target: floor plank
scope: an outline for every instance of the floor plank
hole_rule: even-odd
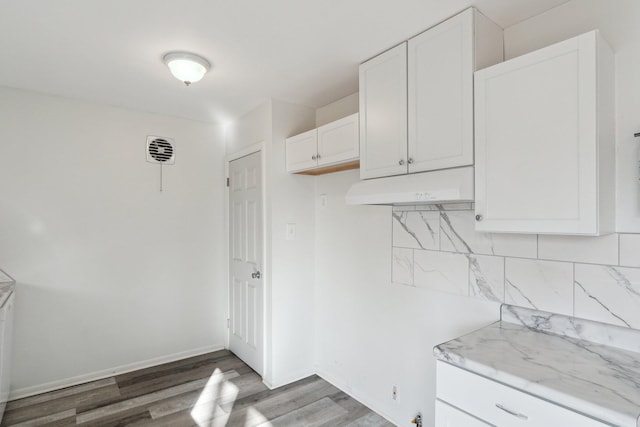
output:
[[[327,427],[392,426],[389,422],[340,390],[315,375],[273,390],[267,388],[259,375],[229,351],[224,350],[127,373],[109,378],[9,402],[0,427],[17,426],[25,427],[44,425],[55,427],[76,425],[108,427],[125,426],[182,427]]]
[[[118,387],[115,382],[106,386],[98,388],[81,388],[82,392],[58,394],[56,393],[47,393],[51,399],[47,400],[39,399],[33,399],[35,403],[31,405],[25,405],[15,409],[8,404],[3,419],[3,424],[11,425],[21,423],[33,419],[68,410],[73,410],[75,415],[79,408],[89,404],[93,406],[99,406],[110,402],[114,399],[119,398],[120,394]]]
[[[62,421],[74,420],[75,424],[75,416],[76,414],[75,409],[71,409],[65,411],[36,418],[16,424],[13,426],[22,427],[30,427],[35,426],[48,425]]]
[[[329,422],[341,416],[345,415],[347,411],[338,405],[328,397],[323,398],[298,409],[294,410],[272,420],[259,425],[259,427],[291,427],[304,425],[310,427],[317,427]]]
[[[8,410],[17,409],[22,407],[44,402],[59,398],[87,392],[96,389],[116,384],[115,378],[111,377],[106,379],[91,382],[58,390],[29,397],[8,402],[6,409]]]

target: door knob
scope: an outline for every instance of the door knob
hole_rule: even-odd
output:
[[[312,160],[316,160],[317,158],[316,154],[315,156],[314,154],[312,157]]]
[[[476,221],[482,221],[483,218],[482,215],[478,214],[475,217]]]
[[[261,278],[261,274],[260,271],[257,271],[253,273],[252,272],[251,277],[255,279],[259,279]]]

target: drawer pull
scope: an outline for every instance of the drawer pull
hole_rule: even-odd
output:
[[[507,408],[502,405],[503,404],[496,403],[496,407],[501,410],[508,413],[509,414],[523,420],[528,420],[528,416],[525,415],[514,411]]]

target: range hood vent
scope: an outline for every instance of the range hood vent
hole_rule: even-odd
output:
[[[474,175],[473,166],[458,168],[366,180],[361,181],[353,185],[349,190],[346,196],[346,203],[350,205],[407,205],[464,202],[474,202]]]

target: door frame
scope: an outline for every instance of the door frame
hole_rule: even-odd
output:
[[[261,192],[262,210],[261,214],[262,226],[262,254],[263,290],[262,300],[263,310],[262,326],[263,332],[262,336],[263,367],[262,378],[269,378],[271,366],[267,363],[270,346],[270,335],[267,334],[269,314],[267,301],[270,300],[271,291],[270,286],[270,267],[268,263],[269,256],[268,247],[268,205],[267,182],[268,176],[267,169],[266,146],[265,141],[261,141],[225,156],[225,182],[229,175],[230,163],[243,157],[260,152],[261,166]],[[230,258],[231,254],[229,250],[230,240],[230,205],[229,201],[230,189],[225,183],[225,234],[224,239],[225,243],[226,261],[225,268],[226,272],[225,289],[227,306],[225,326],[226,330],[225,337],[225,348],[230,349],[230,316],[231,310],[230,275]]]

